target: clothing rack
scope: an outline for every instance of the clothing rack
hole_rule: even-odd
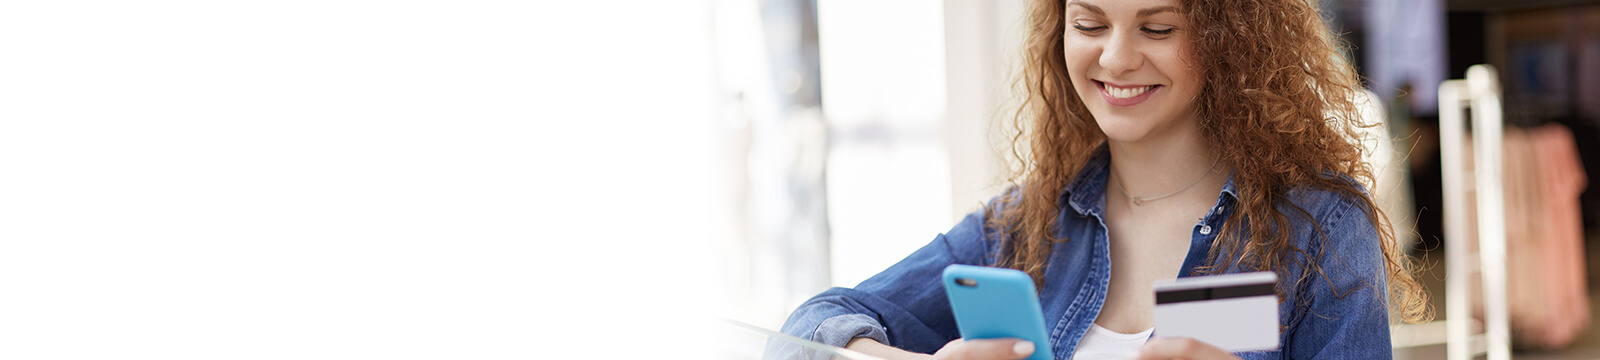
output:
[[[1438,90],[1440,142],[1443,172],[1444,240],[1446,244],[1446,312],[1447,352],[1449,360],[1468,360],[1486,352],[1489,360],[1510,360],[1510,333],[1507,297],[1507,248],[1502,153],[1503,116],[1499,81],[1495,68],[1489,65],[1474,65],[1468,69],[1465,80],[1446,80]],[[1473,319],[1469,279],[1474,269],[1481,273],[1485,320],[1480,327]],[[1464,122],[1470,109],[1474,161],[1472,182],[1456,174],[1464,173]],[[1470,254],[1466,242],[1469,236],[1466,193],[1476,193],[1477,254]],[[1478,334],[1476,328],[1486,329],[1485,333]]]

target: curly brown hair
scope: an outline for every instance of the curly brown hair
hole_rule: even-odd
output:
[[[1355,100],[1361,91],[1360,77],[1340,53],[1343,43],[1331,34],[1317,8],[1306,0],[1180,0],[1180,8],[1194,30],[1191,40],[1197,70],[1202,73],[1204,85],[1194,107],[1204,141],[1218,149],[1222,162],[1232,164],[1240,207],[1224,224],[1218,242],[1240,246],[1213,246],[1206,272],[1216,272],[1238,265],[1285,274],[1292,264],[1302,266],[1296,285],[1323,270],[1294,243],[1286,229],[1291,223],[1283,208],[1308,218],[1304,210],[1287,200],[1287,191],[1297,187],[1321,188],[1357,201],[1378,233],[1387,271],[1388,295],[1403,321],[1415,323],[1430,320],[1433,313],[1412,269],[1414,261],[1397,247],[1392,227],[1373,199],[1356,184],[1327,174],[1330,170],[1369,185],[1374,183],[1372,167],[1364,161],[1358,128],[1378,125],[1362,122]],[[1024,96],[1015,115],[1016,132],[1011,152],[1021,164],[1009,177],[1017,190],[1002,196],[1001,202],[1010,206],[987,208],[990,227],[1003,230],[1006,251],[998,265],[1028,272],[1041,287],[1051,243],[1070,240],[1056,237],[1059,196],[1106,139],[1086,106],[1076,95],[1064,61],[1065,0],[1032,0],[1024,25],[1023,66],[1016,81]],[[1241,232],[1245,223],[1263,225]]]

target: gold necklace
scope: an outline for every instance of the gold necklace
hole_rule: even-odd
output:
[[[1194,186],[1208,175],[1215,171],[1215,167],[1220,161],[1220,156],[1213,164],[1207,172],[1203,173],[1193,181],[1177,191],[1164,195],[1147,198],[1128,194],[1126,186],[1122,183],[1122,179],[1119,177],[1116,183],[1123,191],[1124,196],[1128,197],[1133,204],[1140,207],[1144,202],[1160,200],[1180,193]]]

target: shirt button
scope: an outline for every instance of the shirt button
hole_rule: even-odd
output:
[[[1210,234],[1212,230],[1211,226],[1207,225],[1202,225],[1201,229],[1200,230],[1200,234],[1204,235],[1208,235]]]

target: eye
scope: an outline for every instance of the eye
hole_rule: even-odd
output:
[[[1161,36],[1168,35],[1172,34],[1176,29],[1175,27],[1168,27],[1159,26],[1155,27],[1145,27],[1141,30],[1148,34]]]
[[[1087,33],[1098,32],[1106,29],[1105,25],[1093,22],[1076,22],[1072,25],[1076,30]]]

